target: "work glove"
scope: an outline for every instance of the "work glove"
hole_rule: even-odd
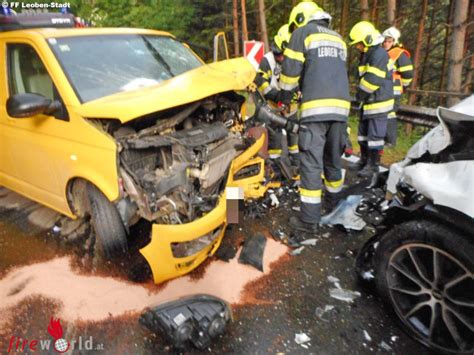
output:
[[[280,102],[285,106],[289,106],[291,102],[293,95],[292,91],[280,90],[278,100]]]
[[[360,89],[358,89],[356,94],[355,101],[356,101],[363,104],[364,103],[366,103],[369,98],[372,95]]]

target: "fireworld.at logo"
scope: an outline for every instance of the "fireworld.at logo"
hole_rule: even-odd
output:
[[[52,316],[49,324],[47,329],[49,334],[54,338],[54,350],[55,350],[59,353],[63,353],[67,351],[68,350],[70,346],[69,342],[62,338],[63,334],[63,332],[61,324],[59,319],[55,320]]]
[[[55,319],[51,317],[50,322],[47,328],[48,332],[54,339],[53,348],[57,353],[64,353],[70,349],[75,350],[104,350],[103,344],[94,344],[92,336],[88,338],[84,338],[80,335],[78,339],[69,341],[63,338],[63,330],[59,319]],[[7,353],[13,352],[38,351],[47,351],[51,350],[51,339],[33,340],[29,340],[18,336],[12,335],[8,346]]]

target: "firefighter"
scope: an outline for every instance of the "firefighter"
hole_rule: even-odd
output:
[[[393,146],[396,145],[397,137],[397,112],[400,104],[401,96],[404,91],[411,83],[413,76],[413,66],[410,53],[404,48],[399,41],[400,35],[400,31],[394,27],[390,27],[383,32],[384,39],[383,46],[390,58],[389,65],[393,72],[393,77],[394,109],[389,113],[387,127],[386,143]]]
[[[349,86],[346,68],[347,47],[339,34],[329,29],[331,16],[313,2],[300,2],[291,12],[289,22],[292,32],[289,45],[285,51],[285,58],[280,79],[283,103],[288,104],[295,90],[301,89],[302,97],[298,115],[300,126],[298,138],[300,154],[300,192],[301,207],[299,216],[290,217],[289,224],[293,229],[313,234],[318,233],[321,214],[321,201],[323,185],[321,177],[324,171],[325,202],[335,201],[343,185],[341,156],[345,145],[345,131],[350,107]]]
[[[358,165],[358,176],[365,177],[371,177],[374,173],[378,173],[380,154],[384,146],[384,140],[386,135],[388,114],[392,112],[394,104],[392,74],[388,67],[389,63],[389,56],[382,46],[383,37],[369,21],[362,21],[353,26],[350,32],[350,45],[354,45],[361,53],[361,59],[359,65],[359,81],[357,89],[356,98],[360,105],[360,118],[358,134],[358,140],[361,152],[361,158]]]
[[[255,81],[258,87],[258,89],[273,108],[278,108],[280,90],[279,81],[281,70],[281,64],[284,58],[283,52],[287,46],[290,38],[289,27],[286,23],[279,29],[272,42],[271,47],[271,51],[265,54],[258,69]],[[282,151],[282,134],[281,130],[277,130],[269,129],[269,153],[270,159],[275,160],[280,158]],[[298,152],[297,135],[293,133],[287,133],[288,150],[292,161],[296,165]],[[291,105],[286,115],[292,115]]]

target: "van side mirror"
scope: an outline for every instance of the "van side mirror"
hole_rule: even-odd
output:
[[[7,101],[6,107],[8,115],[15,118],[22,118],[31,117],[40,114],[46,114],[50,115],[59,110],[60,110],[61,106],[60,102],[48,99],[43,96],[38,94],[26,93],[12,95]]]

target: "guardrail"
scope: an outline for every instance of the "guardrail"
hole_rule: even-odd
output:
[[[401,104],[399,108],[397,115],[399,120],[409,123],[413,125],[419,125],[427,127],[435,127],[439,122],[436,113],[436,109],[426,107],[409,105],[405,105]]]

